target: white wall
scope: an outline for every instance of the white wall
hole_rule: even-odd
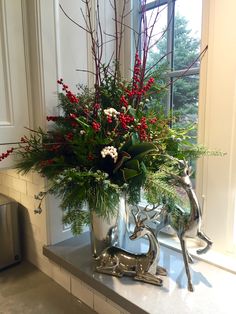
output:
[[[200,120],[199,124],[200,134],[200,142],[212,149],[220,149],[228,154],[223,157],[213,157],[205,158],[203,165],[203,170],[199,178],[199,183],[198,187],[204,196],[204,228],[206,232],[215,242],[214,247],[219,250],[224,251],[232,249],[232,241],[233,223],[235,203],[236,187],[236,130],[235,126],[236,116],[236,23],[235,15],[236,9],[236,1],[232,0],[208,0],[203,2],[203,13],[204,17],[203,32],[203,49],[208,43],[208,51],[202,63],[200,83]]]

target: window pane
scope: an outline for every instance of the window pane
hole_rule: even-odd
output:
[[[173,115],[176,119],[173,123],[173,127],[177,127],[184,128],[192,124],[196,124],[196,128],[195,128],[188,134],[192,136],[191,142],[196,145],[197,141],[197,134],[198,112],[198,97],[199,79],[199,75],[193,75],[191,76],[187,76],[179,79],[173,83]],[[191,159],[191,167],[192,165],[193,174],[191,178],[193,187],[194,189],[195,187],[196,161]]]
[[[167,48],[167,5],[163,5],[157,8],[147,11],[147,16],[148,34],[150,37],[150,43],[149,47],[150,47],[148,58],[148,66],[156,65],[155,68],[159,67],[162,63],[162,65],[167,62],[166,58]]]
[[[198,122],[198,95],[199,79],[199,75],[194,75],[190,76],[187,76],[176,80],[173,85],[173,114],[176,118],[175,125],[181,127],[185,127],[188,125]],[[195,134],[196,136],[196,131]]]
[[[174,33],[174,69],[177,70],[187,68],[191,65],[195,67],[199,65],[199,61],[193,65],[192,64],[199,54],[200,52],[201,21],[202,7],[202,0],[176,0],[175,8]]]

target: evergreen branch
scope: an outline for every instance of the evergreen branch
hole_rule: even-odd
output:
[[[78,235],[78,234],[82,233],[83,229],[84,226],[89,225],[90,221],[90,216],[89,212],[77,209],[72,209],[74,210],[68,210],[64,212],[63,219],[63,223],[66,224],[70,225],[71,230],[74,235]]]
[[[179,202],[180,198],[175,188],[170,183],[170,175],[163,171],[153,173],[149,172],[147,174],[147,178],[144,186],[144,190],[145,196],[148,202],[155,205],[157,204],[160,205],[164,203],[167,201],[173,204]]]

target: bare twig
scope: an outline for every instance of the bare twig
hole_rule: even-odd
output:
[[[100,43],[99,45],[99,40],[97,36],[97,40],[98,56],[99,63],[100,65],[102,61],[103,49],[103,33],[101,25],[100,14],[100,7],[99,0],[97,0],[97,14],[98,26],[100,38]]]
[[[81,69],[76,69],[76,71],[88,73],[93,74],[95,77],[96,75],[97,74],[93,72],[93,71]]]
[[[118,41],[118,26],[117,22],[115,22],[115,80],[117,76],[118,64],[118,44],[119,46]],[[114,0],[113,4],[114,8],[114,14],[115,18],[114,16],[115,21],[117,21],[118,20],[117,15],[117,11],[116,0]]]
[[[0,147],[1,146],[13,145],[22,144],[22,142],[7,142],[5,143],[0,143]]]
[[[90,33],[89,32],[89,30],[85,28],[80,24],[78,23],[67,14],[63,8],[61,4],[59,4],[59,6],[62,11],[67,18],[77,26],[86,32]]]
[[[202,58],[208,49],[208,44],[204,49],[197,57],[186,69],[182,74],[175,79],[174,80],[170,80],[170,82],[164,87],[161,89],[165,89],[174,83],[181,78],[187,75],[185,74],[188,73],[188,72],[197,61],[202,59]]]
[[[158,65],[158,63],[159,63],[170,54],[173,53],[171,52],[173,51],[169,52],[165,54],[159,59],[151,66],[147,69],[146,68],[145,75],[145,79],[147,78],[148,74],[154,67]]]
[[[142,34],[138,31],[137,31],[129,25],[128,25],[121,21],[116,21],[119,25],[120,24],[121,24],[125,27],[129,29],[137,35],[138,35]],[[114,19],[113,20],[115,21]]]
[[[114,5],[113,5],[111,0],[109,0],[110,5],[114,11]]]

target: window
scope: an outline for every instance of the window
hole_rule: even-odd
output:
[[[198,122],[198,141],[211,149],[218,149],[227,153],[227,157],[213,157],[201,159],[198,166],[196,188],[203,211],[203,229],[214,241],[214,249],[222,252],[232,253],[236,248],[236,208],[235,204],[236,178],[236,105],[235,98],[236,62],[235,57],[236,49],[234,37],[229,32],[229,21],[236,25],[231,6],[225,6],[221,1],[216,3],[209,0],[159,0],[153,1],[147,0],[148,15],[151,22],[156,11],[160,13],[156,24],[157,36],[153,38],[153,43],[157,40],[159,45],[154,45],[149,54],[149,62],[153,64],[160,59],[161,49],[166,53],[166,57],[162,58],[158,65],[166,68],[167,77],[171,83],[168,87],[168,94],[165,100],[165,111],[176,113],[180,117],[175,123],[184,126],[189,122]],[[206,56],[202,60],[200,73],[198,56],[200,55],[200,33],[201,35],[201,48],[209,46]],[[180,27],[180,35],[185,36],[186,41],[184,46],[184,40],[178,41],[178,27],[182,18],[185,22],[185,29]],[[133,26],[138,25],[136,12],[133,18]],[[166,29],[165,36],[160,36],[160,31]],[[224,58],[224,62],[220,62],[227,51],[227,57]],[[138,1],[132,1],[136,7]],[[236,9],[236,2],[233,7]]]

